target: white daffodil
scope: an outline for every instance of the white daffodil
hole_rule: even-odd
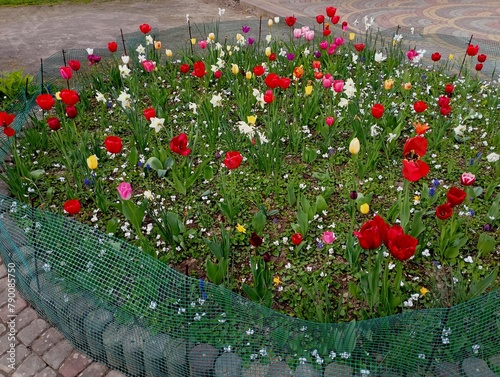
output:
[[[107,101],[103,94],[98,91],[96,93],[96,100],[99,102],[106,103]]]
[[[136,49],[136,52],[140,54],[144,54],[145,52],[146,51],[144,45],[143,47],[141,43]]]
[[[151,125],[150,123],[149,127],[154,129],[155,133],[157,133],[163,128],[165,119],[163,118],[152,117],[150,120],[151,120]]]
[[[189,109],[193,111],[193,114],[198,114],[197,111],[197,104],[192,102],[190,102],[188,106],[189,106]]]
[[[210,102],[211,103],[213,107],[221,107],[222,105],[222,98],[220,94],[214,94],[211,99]]]
[[[121,91],[119,96],[116,100],[122,104],[120,105],[124,108],[126,108],[130,107],[131,96],[126,92],[128,91],[124,90],[122,91]]]
[[[119,65],[119,69],[121,77],[124,78],[128,77],[129,76],[131,71],[126,64],[122,65]]]
[[[146,42],[146,45],[150,45],[154,43],[153,40],[152,36],[151,35],[147,35],[145,38]]]
[[[254,127],[253,127],[245,122],[243,121],[238,121],[236,124],[240,132],[241,133],[249,136],[249,138],[252,138],[254,134]]]

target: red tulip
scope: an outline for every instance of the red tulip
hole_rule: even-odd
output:
[[[453,211],[452,207],[447,203],[446,203],[436,207],[436,215],[439,219],[444,220],[448,218],[452,215]]]
[[[450,102],[450,98],[446,96],[440,96],[438,100],[438,106],[442,107],[446,107],[449,106]]]
[[[179,154],[186,157],[187,156],[191,153],[191,149],[187,148],[188,141],[188,137],[185,133],[181,133],[181,134],[173,138],[170,142],[170,150],[175,153]]]
[[[319,70],[321,67],[321,62],[318,60],[314,60],[312,63],[312,68],[316,70]]]
[[[427,104],[423,101],[416,101],[414,104],[414,110],[418,113],[424,112],[427,108]]]
[[[316,17],[316,21],[318,24],[322,24],[323,23],[325,19],[324,15],[317,15]]]
[[[0,115],[0,126],[3,127],[3,131],[4,133],[7,137],[11,137],[15,135],[15,130],[11,127],[10,126],[14,120],[16,115],[12,114],[8,114],[5,112],[1,112]]]
[[[112,41],[108,43],[108,50],[112,53],[116,52],[118,47],[118,44],[114,41]]]
[[[436,52],[431,55],[431,57],[432,61],[436,62],[440,60],[441,58],[441,54],[437,52]]]
[[[332,24],[337,24],[340,20],[340,16],[336,15],[332,17],[331,20]]]
[[[81,205],[78,199],[73,199],[66,201],[63,206],[64,209],[68,214],[73,215],[77,214],[81,209]]]
[[[190,66],[189,65],[184,63],[185,64],[181,64],[179,68],[181,73],[187,74],[190,70]]]
[[[298,245],[303,241],[303,238],[301,234],[299,233],[295,233],[291,236],[291,240],[293,244],[297,246]]]
[[[68,64],[74,72],[78,71],[80,69],[81,65],[79,60],[70,60],[68,63]]]
[[[47,111],[51,109],[52,109],[53,105],[54,105],[55,101],[51,94],[41,94],[37,96],[36,100],[35,100],[38,106],[43,110]]]
[[[426,163],[419,158],[425,155],[428,143],[426,138],[421,136],[417,136],[407,140],[404,147],[403,152],[404,159],[403,160],[403,168],[402,172],[405,178],[406,179],[413,182],[417,181],[427,175],[430,169],[427,163]]]
[[[285,18],[285,22],[289,27],[293,27],[295,24],[297,20],[297,18],[293,16],[290,16]]]
[[[335,16],[337,9],[335,7],[331,6],[327,7],[326,8],[326,13],[329,18],[330,16],[330,18]]]
[[[65,111],[67,116],[70,118],[74,118],[78,115],[76,107],[72,106],[67,106]]]
[[[481,63],[477,63],[475,66],[475,70],[477,71],[481,71],[483,68],[483,64]]]
[[[416,247],[418,244],[418,240],[410,235],[404,234],[403,229],[398,225],[394,225],[388,232],[388,247],[390,252],[395,258],[399,260],[404,261],[410,258],[414,255],[416,251]]]
[[[239,151],[230,151],[226,153],[226,156],[223,162],[227,168],[231,170],[239,167],[243,159]]]
[[[200,78],[204,76],[207,73],[205,67],[205,63],[201,61],[198,61],[194,63],[193,73],[192,74],[197,77]]]
[[[479,47],[480,46],[476,45],[469,44],[466,51],[467,55],[471,56],[475,56],[479,51]]]
[[[447,196],[448,204],[452,207],[459,205],[464,201],[467,195],[466,192],[456,187],[452,187],[447,191]]]
[[[107,136],[104,142],[106,150],[110,153],[116,154],[121,152],[123,146],[121,138],[117,136]]]
[[[275,53],[271,53],[268,58],[270,61],[275,61],[276,59],[276,55]]]
[[[360,246],[364,249],[376,249],[380,246],[382,242],[382,238],[379,230],[377,222],[373,220],[369,220],[363,224],[359,232],[354,231],[354,235],[357,236]]]
[[[67,105],[68,106],[74,106],[79,100],[79,96],[77,92],[73,90],[66,89],[62,89],[60,93],[60,97],[63,103]]]
[[[56,117],[51,117],[47,119],[47,122],[48,126],[50,129],[55,131],[60,129],[61,127],[61,125],[59,119]]]
[[[216,79],[220,79],[222,76],[222,71],[218,70],[214,72],[214,76]]]
[[[67,66],[61,66],[59,70],[60,74],[63,79],[67,80],[71,79],[73,71],[72,71],[71,67]]]
[[[477,57],[477,61],[480,63],[484,63],[486,61],[487,57],[487,55],[483,54],[479,54]]]
[[[270,73],[265,77],[264,81],[268,88],[269,88],[273,89],[278,87],[280,78],[279,77],[276,73]]]
[[[250,244],[255,247],[258,247],[262,245],[263,241],[262,237],[258,236],[257,233],[253,232],[252,231],[250,238]]]
[[[279,79],[279,87],[282,89],[286,89],[290,87],[291,83],[291,82],[290,78],[284,77],[283,77]]]
[[[271,91],[270,89],[266,91],[263,97],[265,103],[271,103],[273,102],[275,97],[274,96],[272,90]]]
[[[387,247],[388,245],[388,232],[390,227],[388,223],[386,223],[384,219],[380,216],[379,215],[375,215],[373,219],[378,229],[382,243]]]
[[[324,34],[322,35],[326,37],[329,36],[331,34],[331,30],[329,28],[325,28],[322,33]]]
[[[150,107],[151,108],[148,108],[143,111],[143,115],[144,115],[147,121],[149,121],[152,119],[150,118],[156,117],[156,112],[154,108]]]
[[[365,44],[361,43],[357,43],[359,44],[354,44],[354,49],[355,47],[356,51],[360,52],[364,50],[365,46]]]
[[[376,103],[378,104],[374,104],[372,108],[372,116],[378,119],[382,117],[384,113],[384,107],[382,104]]]
[[[453,93],[454,89],[454,85],[452,84],[446,84],[445,87],[445,92],[449,94]]]
[[[440,113],[444,116],[446,116],[450,114],[451,112],[451,107],[449,106],[444,106],[440,108]]]
[[[156,66],[155,62],[152,60],[143,60],[141,63],[145,71],[149,73],[153,71],[155,71],[154,70]]]
[[[140,31],[145,34],[149,33],[152,29],[152,28],[149,24],[145,23],[139,26]]]
[[[259,65],[258,65],[253,68],[253,72],[256,76],[260,76],[264,74],[265,72],[265,70],[263,66]]]
[[[469,172],[468,172],[461,174],[461,183],[465,186],[469,186],[475,183],[476,178],[474,174]]]

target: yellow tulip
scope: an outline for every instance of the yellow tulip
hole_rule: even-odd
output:
[[[391,78],[384,80],[384,89],[386,90],[390,90],[393,86],[394,82],[395,81]]]
[[[154,47],[156,50],[160,50],[162,46],[162,45],[161,41],[154,41]]]
[[[273,26],[274,23],[272,19],[269,19],[268,21],[268,25],[269,27]]]
[[[250,124],[255,124],[256,122],[257,117],[252,115],[251,116],[247,116],[247,122]]]
[[[305,95],[307,96],[311,95],[311,94],[313,90],[313,86],[311,85],[307,85],[305,88]]]
[[[412,88],[412,84],[409,82],[402,84],[403,88],[406,90],[410,90]]]
[[[191,40],[190,40],[192,45],[195,45],[197,41],[196,38],[191,38]]]
[[[60,91],[59,91],[55,93],[55,96],[57,100],[61,100],[60,93]]]
[[[235,73],[235,75],[239,73],[239,68],[237,64],[232,64],[231,70],[234,75]]]
[[[91,155],[91,156],[87,158],[87,164],[89,168],[90,169],[92,170],[97,169],[98,165],[98,157],[97,159],[96,155]]]
[[[266,56],[269,57],[271,55],[272,51],[270,47],[266,47],[265,52]]]
[[[251,71],[247,71],[245,75],[246,77],[246,79],[250,80],[252,77],[252,73]]]
[[[355,39],[356,34],[352,32],[350,33],[349,34],[349,40],[352,41]]]
[[[365,203],[363,203],[360,207],[359,209],[362,214],[368,214],[370,209],[370,208],[369,204]]]
[[[168,49],[166,49],[166,55],[169,59],[170,58],[174,55],[173,54],[172,50]]]
[[[359,153],[360,149],[360,143],[358,139],[359,138],[355,138],[351,140],[349,147],[349,151],[352,155],[356,155]]]

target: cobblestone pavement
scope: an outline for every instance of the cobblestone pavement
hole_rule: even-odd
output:
[[[353,25],[357,19],[361,27],[365,16],[373,19],[374,26],[384,30],[399,27],[415,28],[421,35],[435,35],[434,45],[442,47],[449,42],[444,36],[466,39],[472,34],[477,38],[491,42],[491,46],[500,46],[500,3],[496,0],[356,0],[330,1],[305,0],[240,0],[240,6],[227,8],[227,17],[242,20],[259,14],[303,17],[312,21],[316,14],[324,13],[325,6],[336,6],[341,17]],[[111,2],[76,6],[72,11],[67,7],[35,7],[33,12],[26,12],[22,9],[10,12],[2,9],[0,20],[0,41],[4,58],[0,58],[0,72],[18,68],[20,58],[28,65],[37,60],[34,56],[24,59],[27,48],[33,56],[33,50],[45,49],[48,57],[55,52],[49,48],[66,48],[69,40],[74,43],[70,47],[85,47],[91,41],[103,43],[118,31],[124,19],[127,25],[148,22],[157,25],[177,26],[185,20],[186,10],[191,10],[194,16],[198,8],[193,8],[193,0],[169,0],[169,9],[151,13],[151,4],[145,9],[139,3],[129,2],[121,3]],[[58,330],[37,315],[36,311],[15,291],[9,290],[9,277],[7,268],[0,259],[0,376],[25,377],[118,377],[123,375],[91,360],[73,348]],[[87,18],[104,14],[106,21],[92,27],[68,31],[68,25],[73,21],[68,15],[80,13]],[[216,12],[223,2],[208,4],[204,1],[204,8]],[[18,43],[2,43],[11,40],[6,29],[13,29]],[[15,314],[15,338],[13,341],[9,322]],[[162,13],[176,14],[176,22],[167,22]],[[17,56],[18,61],[5,61],[5,55]],[[9,294],[15,299],[9,307]],[[12,14],[23,14],[23,18],[18,19]],[[14,352],[15,360],[8,360]],[[9,20],[17,25],[14,30]],[[248,8],[254,9],[249,17]],[[448,47],[457,48],[452,42]],[[495,51],[498,57],[500,48]]]

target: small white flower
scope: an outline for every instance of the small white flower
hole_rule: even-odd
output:
[[[197,104],[192,102],[190,102],[188,106],[189,106],[189,109],[193,111],[193,114],[198,114],[197,111]]]
[[[246,332],[247,336],[248,334],[249,336],[254,334],[254,330],[252,329],[248,329]]]
[[[299,358],[299,363],[301,364],[305,364],[307,361],[308,360],[304,357],[300,357],[302,358]]]
[[[96,91],[96,100],[99,102],[106,103],[107,101],[103,94],[98,91]]]
[[[335,359],[337,355],[336,354],[334,351],[330,351],[329,356],[331,359]]]
[[[494,152],[492,152],[486,156],[487,161],[490,162],[495,162],[499,160],[500,159],[500,155]]]
[[[214,94],[211,99],[210,102],[211,103],[213,107],[222,107],[222,96],[219,94]]]
[[[224,15],[225,11],[225,8],[218,8],[218,13],[220,17]]]
[[[472,350],[474,354],[477,354],[479,351],[480,345],[476,344],[477,345],[472,345]]]
[[[380,52],[376,52],[378,53],[375,53],[375,57],[374,58],[377,63],[379,63],[385,61],[387,57],[382,54],[384,53]]]
[[[425,359],[426,357],[426,355],[424,354],[418,354],[418,358],[421,359]]]
[[[149,308],[153,310],[156,309],[157,305],[158,304],[154,301],[151,301],[150,306],[149,304]]]
[[[473,258],[470,256],[466,256],[468,257],[464,258],[464,262],[469,263],[473,264],[471,263],[473,263]]]

